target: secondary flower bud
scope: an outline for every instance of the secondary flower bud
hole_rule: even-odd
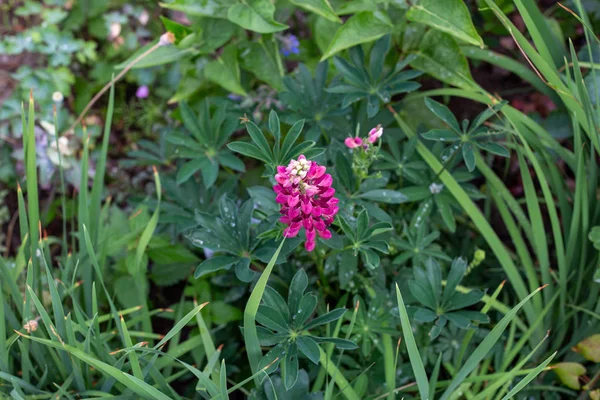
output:
[[[378,126],[372,129],[371,129],[368,135],[368,141],[371,143],[375,143],[383,134],[383,129],[381,125],[376,125]]]

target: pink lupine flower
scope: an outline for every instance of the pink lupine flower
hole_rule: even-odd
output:
[[[331,175],[326,173],[326,166],[319,166],[316,162],[307,160],[304,155],[300,155],[297,160],[291,160],[287,167],[281,166],[277,167],[277,173],[274,178],[278,184],[274,186],[274,190],[277,195],[276,200],[281,206],[280,212],[282,216],[279,221],[289,226],[284,230],[284,237],[295,237],[304,226],[306,238],[305,247],[307,251],[311,251],[315,248],[317,235],[324,239],[329,239],[333,235],[327,228],[333,221],[339,209],[337,205],[339,200],[334,197],[335,189],[331,187],[333,180]]]
[[[353,137],[355,138],[349,137],[347,138],[346,138],[344,142],[347,147],[351,149],[353,149],[362,145],[363,143],[363,139],[359,137]]]
[[[375,143],[383,134],[383,129],[380,125],[376,125],[378,126],[372,129],[371,129],[368,135],[368,141],[371,143]]]

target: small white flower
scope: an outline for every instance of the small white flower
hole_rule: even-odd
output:
[[[159,46],[164,46],[172,44],[175,42],[175,38],[174,34],[170,32],[167,32],[162,35],[161,36],[159,40]]]
[[[432,183],[429,187],[430,192],[433,194],[437,194],[441,192],[443,190],[444,186],[445,185],[441,184]]]
[[[110,24],[108,40],[113,40],[119,36],[121,32],[122,28],[121,24],[117,22],[113,22]]]
[[[56,103],[60,103],[63,101],[64,97],[62,93],[58,91],[57,91],[52,94],[52,100]]]
[[[37,320],[31,320],[27,322],[23,327],[28,333],[34,332],[36,331],[38,327],[38,323]]]
[[[142,25],[146,25],[148,23],[149,19],[149,13],[145,10],[143,10],[140,15],[139,14],[138,20]]]

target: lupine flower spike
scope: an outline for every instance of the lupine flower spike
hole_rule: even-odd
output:
[[[274,190],[277,195],[276,200],[281,206],[281,216],[280,221],[288,226],[284,231],[284,237],[295,237],[304,226],[306,238],[305,247],[307,251],[311,251],[315,248],[317,235],[324,239],[329,239],[332,235],[328,228],[332,223],[339,209],[337,205],[340,200],[334,197],[335,189],[331,187],[333,180],[331,175],[326,173],[326,166],[319,166],[316,162],[307,160],[304,155],[300,155],[298,160],[291,160],[288,166],[278,166],[275,179],[278,184],[274,186]]]

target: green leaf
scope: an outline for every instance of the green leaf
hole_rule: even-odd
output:
[[[229,7],[234,1],[230,0],[225,1],[221,0],[204,0],[200,1],[194,0],[177,0],[167,3],[158,3],[161,7],[177,11],[179,11],[191,16],[198,16],[218,18],[227,19],[227,11]]]
[[[185,163],[177,172],[177,184],[181,184],[185,182],[204,166],[206,165],[207,159],[203,157],[198,158]]]
[[[282,74],[278,65],[278,56],[271,51],[262,40],[258,42],[251,42],[246,45],[240,53],[241,53],[240,59],[242,68],[251,72],[259,79],[267,83],[271,86],[279,91],[283,89],[283,85]]]
[[[309,336],[318,343],[330,343],[334,344],[336,348],[344,350],[353,350],[359,347],[353,341],[349,340],[332,337],[321,337]]]
[[[218,153],[218,160],[220,164],[224,166],[240,172],[245,172],[245,165],[243,161],[239,158],[229,152],[229,151],[225,150]]]
[[[270,330],[282,333],[290,332],[287,322],[279,311],[274,308],[265,305],[261,305],[258,310],[256,320]]]
[[[338,319],[342,317],[347,310],[344,308],[338,308],[316,318],[304,326],[304,329],[309,330],[315,327],[323,325],[329,323]]]
[[[314,312],[316,308],[318,300],[316,296],[311,293],[306,293],[302,298],[299,304],[297,313],[292,316],[294,326],[300,327],[303,326],[310,317]]]
[[[197,279],[207,274],[228,268],[239,260],[239,257],[233,256],[215,256],[199,264],[193,276]]]
[[[493,142],[476,142],[475,144],[480,148],[490,153],[503,157],[510,157],[510,154],[508,150],[503,146],[497,143]]]
[[[249,268],[251,260],[245,257],[240,259],[240,260],[235,266],[235,273],[238,278],[243,282],[251,282],[254,278],[257,273]]]
[[[219,164],[213,159],[206,158],[203,160],[207,160],[202,164],[201,173],[203,178],[204,184],[208,190],[213,186],[217,179],[219,170]]]
[[[282,156],[281,161],[285,163],[289,162],[289,158],[291,155],[290,151],[299,137],[303,129],[305,120],[303,119],[294,123],[294,124],[287,133],[282,144],[281,153]]]
[[[424,36],[420,44],[418,50],[414,53],[419,56],[409,64],[413,67],[429,74],[437,79],[454,86],[468,90],[476,87],[470,72],[468,62],[461,50],[452,37],[444,33],[430,29]]]
[[[273,154],[272,153],[271,148],[268,143],[266,138],[261,130],[257,125],[252,122],[247,122],[246,127],[247,131],[256,146],[260,149],[262,153],[266,156],[272,161]]]
[[[338,273],[341,288],[347,288],[349,283],[351,282],[358,269],[358,258],[354,255],[352,250],[346,250],[341,253],[341,257],[339,262]]]
[[[293,387],[297,380],[298,376],[298,368],[299,370],[297,351],[297,347],[295,343],[292,343],[288,348],[288,350],[281,364],[281,373],[284,380],[284,385],[287,391],[288,390]]]
[[[358,197],[364,199],[391,204],[400,204],[408,201],[408,197],[402,193],[397,191],[382,189],[377,189],[360,194]]]
[[[452,296],[456,288],[462,279],[465,273],[467,268],[467,264],[465,259],[459,257],[453,261],[447,278],[447,282],[443,292],[442,299],[442,304],[446,303]]]
[[[308,284],[308,278],[304,269],[300,269],[294,276],[291,281],[288,296],[288,306],[290,315],[296,315],[299,310],[299,304],[306,289]]]
[[[427,140],[444,141],[457,141],[461,139],[456,133],[446,129],[433,129],[420,135]]]
[[[232,142],[227,145],[228,148],[233,151],[252,158],[258,159],[266,163],[271,163],[270,159],[256,146],[252,144],[244,142],[236,141],[238,142]]]
[[[387,16],[378,10],[377,12],[362,12],[354,15],[345,22],[337,31],[320,61],[322,61],[343,50],[359,44],[373,41],[378,39],[386,34],[391,32],[393,25]]]
[[[454,36],[459,39],[469,43],[483,48],[484,42],[477,32],[471,19],[469,11],[463,0],[422,0],[417,4],[413,5],[406,15],[408,20],[428,25]]]
[[[291,3],[297,6],[305,9],[323,17],[331,21],[341,23],[341,19],[337,16],[333,9],[328,0],[290,0]]]
[[[204,74],[205,78],[221,86],[229,91],[244,96],[248,96],[241,84],[240,77],[240,71],[237,56],[237,51],[235,45],[230,44],[224,48],[223,52],[220,57],[216,60],[211,61],[204,66]]]
[[[336,154],[335,161],[335,172],[338,177],[343,185],[349,192],[353,192],[355,189],[355,181],[354,176],[351,165],[349,161],[344,153],[340,151]]]
[[[313,339],[308,336],[299,336],[296,340],[297,345],[299,350],[310,360],[317,365],[319,363],[320,353],[320,349],[317,343]]]
[[[175,46],[161,46],[132,66],[131,69],[138,69],[147,68],[174,62],[183,58],[184,57],[193,53],[193,48],[181,49]],[[121,70],[141,55],[157,42],[154,42],[141,48],[135,52],[127,59],[115,67],[116,70]]]
[[[275,5],[269,0],[249,0],[244,3],[238,3],[229,8],[227,14],[227,18],[232,22],[240,26],[245,29],[264,34],[278,32],[286,29],[289,27],[274,20]]]
[[[470,172],[474,171],[475,167],[475,156],[474,149],[472,143],[468,142],[463,144],[462,149],[462,155],[466,165],[469,171]]]
[[[373,47],[370,54],[369,67],[371,78],[375,80],[379,79],[383,70],[386,55],[390,49],[391,39],[391,35],[385,35],[376,42]]]
[[[461,134],[461,129],[457,120],[454,115],[450,110],[450,109],[443,104],[436,101],[428,97],[429,98],[425,98],[425,103],[428,108],[439,118],[443,121],[452,129],[458,134]]]

